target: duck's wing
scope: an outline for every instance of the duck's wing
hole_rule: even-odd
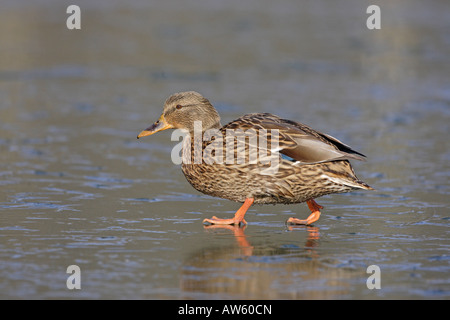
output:
[[[347,159],[365,160],[365,156],[333,137],[315,130],[303,124],[290,120],[283,119],[275,115],[268,113],[258,113],[254,114],[248,114],[224,126],[224,128],[245,130],[252,129],[257,130],[262,129],[267,130],[268,140],[275,139],[278,135],[278,148],[271,148],[272,152],[277,151],[294,162],[300,164],[309,164]]]

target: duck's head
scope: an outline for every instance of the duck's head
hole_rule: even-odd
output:
[[[172,94],[165,102],[163,112],[158,121],[152,124],[151,126],[139,133],[138,138],[150,135],[163,130],[170,129],[181,129],[187,131],[192,134],[194,130],[194,121],[201,121],[202,131],[214,128],[221,128],[220,117],[216,110],[207,99],[200,94],[194,91],[189,91]]]

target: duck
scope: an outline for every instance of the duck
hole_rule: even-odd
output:
[[[215,216],[203,220],[204,225],[246,225],[245,214],[253,204],[287,204],[306,203],[311,212],[305,220],[294,217],[287,219],[286,224],[310,226],[320,218],[322,207],[314,199],[328,194],[348,192],[361,189],[375,190],[357,177],[349,160],[365,161],[366,156],[330,135],[317,131],[304,124],[269,113],[249,113],[222,126],[219,114],[207,98],[195,91],[187,91],[173,94],[165,101],[162,114],[158,120],[138,134],[137,139],[168,129],[180,130],[184,135],[181,150],[181,169],[188,182],[197,190],[207,195],[243,203],[232,218],[219,218]]]

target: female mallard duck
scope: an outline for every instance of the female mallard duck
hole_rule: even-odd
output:
[[[306,221],[291,217],[286,222],[293,224],[310,225],[319,219],[321,207],[313,199],[327,194],[346,192],[357,189],[374,190],[369,186],[357,178],[348,159],[364,160],[365,156],[355,151],[332,136],[318,132],[303,124],[282,118],[269,113],[260,113],[248,114],[223,126],[220,122],[220,116],[208,100],[196,92],[190,91],[173,94],[166,100],[162,114],[158,121],[140,133],[137,138],[150,135],[166,129],[180,129],[189,133],[183,142],[182,153],[189,156],[183,158],[182,171],[191,185],[202,193],[243,203],[232,219],[220,219],[216,217],[205,219],[203,223],[216,224],[245,224],[244,215],[252,204],[272,204],[281,203],[285,204],[306,202],[311,212]],[[231,156],[245,155],[236,161],[229,161],[229,145],[232,145]],[[248,132],[259,132],[259,140],[253,140]],[[220,156],[227,154],[227,161],[217,161]],[[225,139],[226,143],[219,139],[220,135],[228,138],[231,134],[232,140]],[[263,160],[261,155],[268,156],[272,163]],[[255,141],[262,142],[262,132],[266,141],[257,145]],[[260,157],[260,162],[254,160],[257,153]],[[198,141],[198,130],[202,133]],[[235,139],[241,143],[234,143]]]

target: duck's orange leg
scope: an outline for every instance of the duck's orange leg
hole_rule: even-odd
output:
[[[310,216],[305,220],[303,220],[291,217],[287,221],[288,224],[306,225],[310,225],[315,222],[320,218],[320,211],[323,207],[318,204],[312,199],[306,202],[311,212]]]
[[[210,219],[204,219],[203,222],[205,224],[228,225],[238,225],[242,222],[243,224],[247,224],[245,220],[244,219],[245,214],[254,201],[254,198],[247,198],[244,203],[241,207],[235,214],[234,218],[228,219],[221,219],[214,216]]]

